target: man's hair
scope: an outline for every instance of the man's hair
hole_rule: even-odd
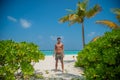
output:
[[[58,37],[57,40],[62,38]]]

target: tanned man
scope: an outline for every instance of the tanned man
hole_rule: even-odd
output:
[[[59,36],[57,39],[57,43],[55,45],[55,51],[54,49],[55,53],[55,61],[56,59],[55,66],[55,71],[57,71],[58,64],[58,60],[60,60],[62,69],[62,72],[64,72],[64,65],[63,61],[64,55],[64,46],[62,42],[61,43],[61,38]]]

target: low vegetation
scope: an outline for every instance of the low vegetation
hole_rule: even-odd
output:
[[[120,29],[114,29],[110,32],[106,32],[103,36],[96,40],[92,42],[91,42],[85,46],[85,48],[80,52],[79,53],[77,57],[77,61],[75,65],[80,67],[84,67],[85,69],[84,74],[85,72],[85,76],[87,80],[119,80],[120,78],[119,73],[120,75]]]
[[[3,80],[15,80],[16,76],[19,74],[25,79],[27,78],[28,80],[29,76],[33,75],[34,71],[34,69],[32,65],[31,66],[31,62],[38,62],[40,60],[44,59],[44,54],[40,53],[42,52],[40,51],[38,46],[32,43],[22,42],[18,42],[20,43],[10,40],[0,40],[0,80],[2,79]]]

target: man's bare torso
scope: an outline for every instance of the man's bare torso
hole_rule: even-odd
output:
[[[61,43],[57,43],[55,46],[55,52],[58,53],[62,53],[63,51],[63,44]]]

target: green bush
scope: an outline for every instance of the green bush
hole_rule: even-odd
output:
[[[85,76],[87,80],[119,80],[120,78],[120,50],[120,29],[116,30],[112,30],[111,32],[107,32],[101,37],[94,42],[91,42],[85,46],[85,48],[80,52],[79,53],[77,57],[77,61],[75,65],[77,66],[84,67],[85,69],[84,74],[85,72]]]
[[[33,75],[34,69],[32,65],[31,66],[31,62],[38,62],[40,60],[44,59],[44,54],[40,53],[42,52],[40,51],[38,46],[32,43],[23,42],[17,43],[19,42],[15,42],[11,40],[0,40],[0,78],[7,80],[15,80],[15,72],[17,72],[20,68],[23,78],[25,78],[31,75]]]

